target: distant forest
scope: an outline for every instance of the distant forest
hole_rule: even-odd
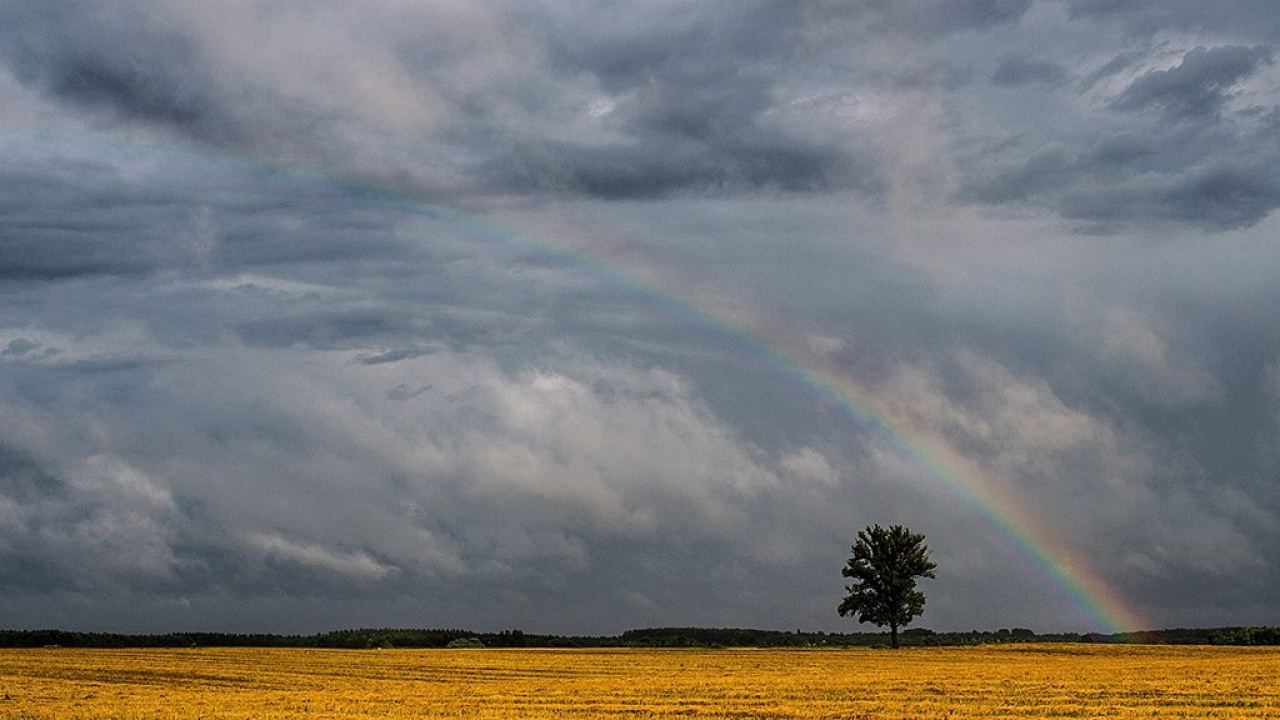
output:
[[[492,647],[586,648],[590,647],[689,648],[759,647],[764,648],[839,647],[887,647],[889,633],[870,632],[844,633],[689,627],[629,630],[617,636],[567,636],[530,634],[518,630],[484,633],[455,629],[349,629],[309,635],[245,634],[200,632],[140,635],[49,630],[0,630],[0,648],[67,647],[90,648],[263,647],[357,649]],[[1280,627],[1232,627],[1211,629],[1175,629],[1113,634],[1086,633],[1039,634],[1020,628],[993,631],[937,632],[921,628],[903,630],[900,638],[902,646],[960,646],[1002,643],[1057,642],[1233,645],[1280,645]]]

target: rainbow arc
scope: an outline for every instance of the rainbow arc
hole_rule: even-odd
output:
[[[185,148],[155,145],[121,147],[117,141],[104,151],[132,158],[162,153],[161,161],[208,163],[234,172],[238,167],[260,177],[264,173],[281,173],[284,180],[331,191],[342,190],[360,198],[384,202],[437,219],[461,235],[491,244],[523,247],[558,260],[573,271],[645,301],[664,314],[749,357],[779,379],[839,410],[846,420],[911,467],[928,488],[970,508],[1043,574],[1067,601],[1102,632],[1115,633],[1146,629],[1147,624],[1078,551],[1056,536],[1038,512],[999,489],[982,467],[960,453],[944,438],[895,408],[893,402],[803,342],[740,308],[719,308],[708,298],[688,298],[662,269],[608,256],[587,243],[530,235],[485,215],[436,204],[405,184],[388,184],[366,177],[357,178],[327,169],[275,166],[235,155],[202,154]],[[76,153],[94,144],[81,138],[73,142],[57,140],[57,154]]]

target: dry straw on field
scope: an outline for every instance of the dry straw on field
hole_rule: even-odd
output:
[[[437,650],[351,651],[267,649],[0,650],[0,719],[50,720],[203,718],[216,719],[371,718],[940,718],[1280,718],[1280,649],[1155,646],[1098,646],[1065,644],[911,649],[896,652],[867,650]]]

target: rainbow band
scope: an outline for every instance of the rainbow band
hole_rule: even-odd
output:
[[[1038,570],[1079,614],[1094,624],[1092,631],[1113,634],[1145,629],[1149,626],[1075,549],[1053,535],[1037,513],[994,487],[980,468],[939,435],[891,409],[894,405],[801,342],[758,320],[711,311],[682,298],[678,290],[661,281],[660,274],[642,269],[645,281],[621,268],[619,263],[544,240],[535,240],[494,222],[446,208],[431,206],[431,214],[459,229],[492,242],[521,242],[553,256],[584,275],[643,299],[664,314],[696,328],[745,357],[753,358],[767,371],[832,406],[879,444],[916,469],[932,491],[961,502],[986,521],[1012,548]]]
[[[435,218],[463,234],[496,245],[520,245],[563,262],[575,272],[628,293],[656,307],[662,313],[692,327],[750,357],[774,375],[835,407],[855,426],[929,480],[927,487],[972,509],[1058,589],[1070,605],[1095,624],[1097,632],[1116,633],[1145,629],[1148,625],[1075,550],[1051,534],[1049,524],[1039,520],[1036,512],[996,489],[977,465],[959,453],[945,439],[892,409],[892,403],[808,347],[763,322],[685,299],[680,291],[664,280],[663,271],[627,266],[600,254],[529,236],[480,215],[433,203],[412,186],[387,184],[368,178],[356,178],[324,169],[266,164],[243,156],[197,152],[173,146],[57,140],[47,137],[29,139],[64,156],[109,145],[108,152],[123,152],[126,157],[146,157],[154,152],[233,169],[238,167],[254,174],[272,173],[396,205]]]

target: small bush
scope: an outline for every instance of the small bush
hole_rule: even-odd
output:
[[[485,648],[484,643],[477,638],[473,637],[456,638],[449,642],[445,647],[453,649],[457,648],[472,649]]]

